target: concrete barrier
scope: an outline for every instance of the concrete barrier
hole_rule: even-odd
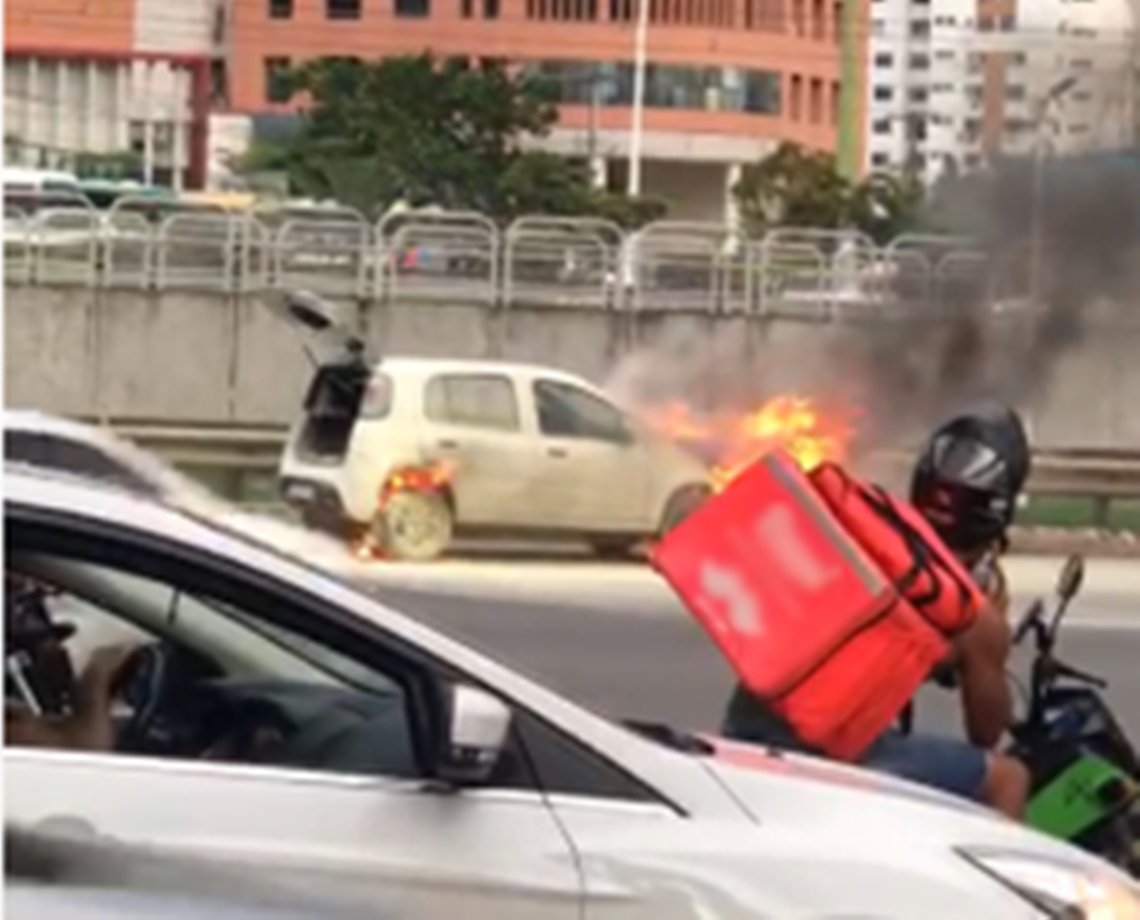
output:
[[[8,405],[92,417],[167,419],[173,422],[287,423],[294,418],[311,370],[299,334],[266,307],[262,294],[13,285],[6,287],[6,381]],[[856,363],[905,366],[915,341],[941,334],[937,322],[903,326],[884,338],[882,319],[847,317],[840,321],[779,316],[716,315],[702,310],[643,312],[514,304],[508,309],[480,303],[339,301],[345,319],[362,328],[376,353],[524,360],[559,366],[601,383],[632,349],[671,348],[683,356],[686,347],[706,351],[704,362],[722,370],[741,369],[767,392],[805,389],[810,392],[849,380]],[[1046,447],[1135,448],[1140,442],[1140,362],[1140,322],[1118,320],[1088,323],[1080,340],[1059,351],[1050,372],[1022,394],[1038,443]],[[1022,329],[1010,324],[989,342],[994,365],[1027,345]],[[900,405],[912,394],[899,392]]]

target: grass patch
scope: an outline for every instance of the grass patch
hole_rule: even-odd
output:
[[[1140,532],[1140,500],[1122,499],[1112,501],[1109,506],[1107,520],[1103,522],[1097,522],[1097,503],[1094,499],[1048,496],[1031,499],[1027,505],[1019,510],[1016,523],[1021,526],[1060,527],[1084,528],[1104,525],[1115,531]]]

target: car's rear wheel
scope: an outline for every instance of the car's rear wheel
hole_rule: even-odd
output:
[[[397,559],[409,561],[425,561],[437,558],[445,552],[452,540],[454,521],[452,511],[444,495],[438,492],[410,491],[396,492],[386,500],[384,507],[374,518],[371,536],[376,545]]]
[[[663,536],[683,522],[690,515],[711,495],[708,488],[694,485],[677,490],[670,498],[666,505],[659,528],[659,537]]]

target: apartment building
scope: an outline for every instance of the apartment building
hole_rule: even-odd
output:
[[[1136,114],[1136,82],[1130,75],[1135,55],[1135,19],[1128,0],[872,0],[868,74],[866,168],[899,173],[910,170],[929,184],[945,174],[974,170],[1002,155],[1063,155],[1122,148],[1131,144]]]

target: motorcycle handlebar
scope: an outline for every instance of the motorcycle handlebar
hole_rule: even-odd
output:
[[[1041,625],[1041,620],[1044,610],[1044,606],[1041,600],[1037,599],[1026,612],[1017,626],[1012,638],[1012,643],[1017,646],[1022,642],[1031,629]]]

